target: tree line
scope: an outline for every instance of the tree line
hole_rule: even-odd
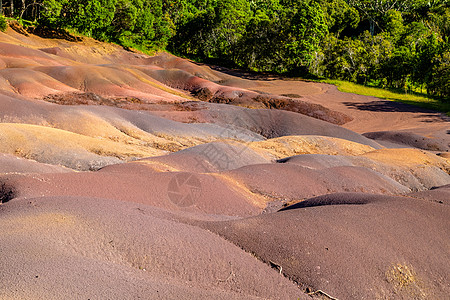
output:
[[[425,90],[428,94],[446,98],[450,98],[450,0],[221,0],[0,0],[0,7],[4,15],[21,18],[52,29],[71,29],[94,38],[144,50],[166,49],[175,54],[199,60],[217,62],[250,70],[347,80],[356,83],[408,90]]]

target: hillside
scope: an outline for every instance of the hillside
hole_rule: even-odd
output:
[[[260,76],[193,62],[164,52],[150,56],[86,38],[75,41],[43,38],[10,29],[0,35],[0,229],[0,299],[7,299],[327,299],[444,299],[450,292],[449,277],[450,179],[450,129],[448,117],[440,113],[372,97],[341,93],[332,85],[286,79],[274,76]]]

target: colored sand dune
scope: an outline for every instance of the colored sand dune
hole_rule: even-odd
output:
[[[439,113],[367,96],[342,93],[329,84],[267,78],[232,75],[165,53],[149,56],[85,38],[80,42],[25,36],[10,29],[0,35],[0,255],[0,299],[374,299],[444,299],[449,296],[450,162],[449,118]]]

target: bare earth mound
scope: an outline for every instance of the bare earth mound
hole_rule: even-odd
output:
[[[287,276],[300,284],[305,291],[323,291],[330,295],[339,299],[385,298],[408,299],[444,299],[450,292],[448,284],[448,237],[442,235],[450,226],[449,219],[450,209],[442,204],[402,197],[375,196],[360,194],[334,194],[305,201],[288,208],[284,211],[242,220],[213,223],[207,223],[202,226],[216,232],[279,269]]]
[[[179,223],[173,216],[151,207],[104,199],[73,197],[49,197],[18,200],[0,208],[1,217],[0,222],[2,228],[0,248],[3,258],[0,263],[2,271],[0,277],[2,284],[0,295],[4,299],[120,298],[125,299],[147,298],[184,299],[214,298],[219,299],[258,299],[262,298],[279,299],[306,299],[294,284],[249,254],[214,234],[196,227]]]

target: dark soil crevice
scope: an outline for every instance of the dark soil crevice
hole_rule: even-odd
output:
[[[16,192],[15,188],[8,184],[4,182],[0,182],[0,204],[3,203],[5,203],[15,198],[17,193]]]

